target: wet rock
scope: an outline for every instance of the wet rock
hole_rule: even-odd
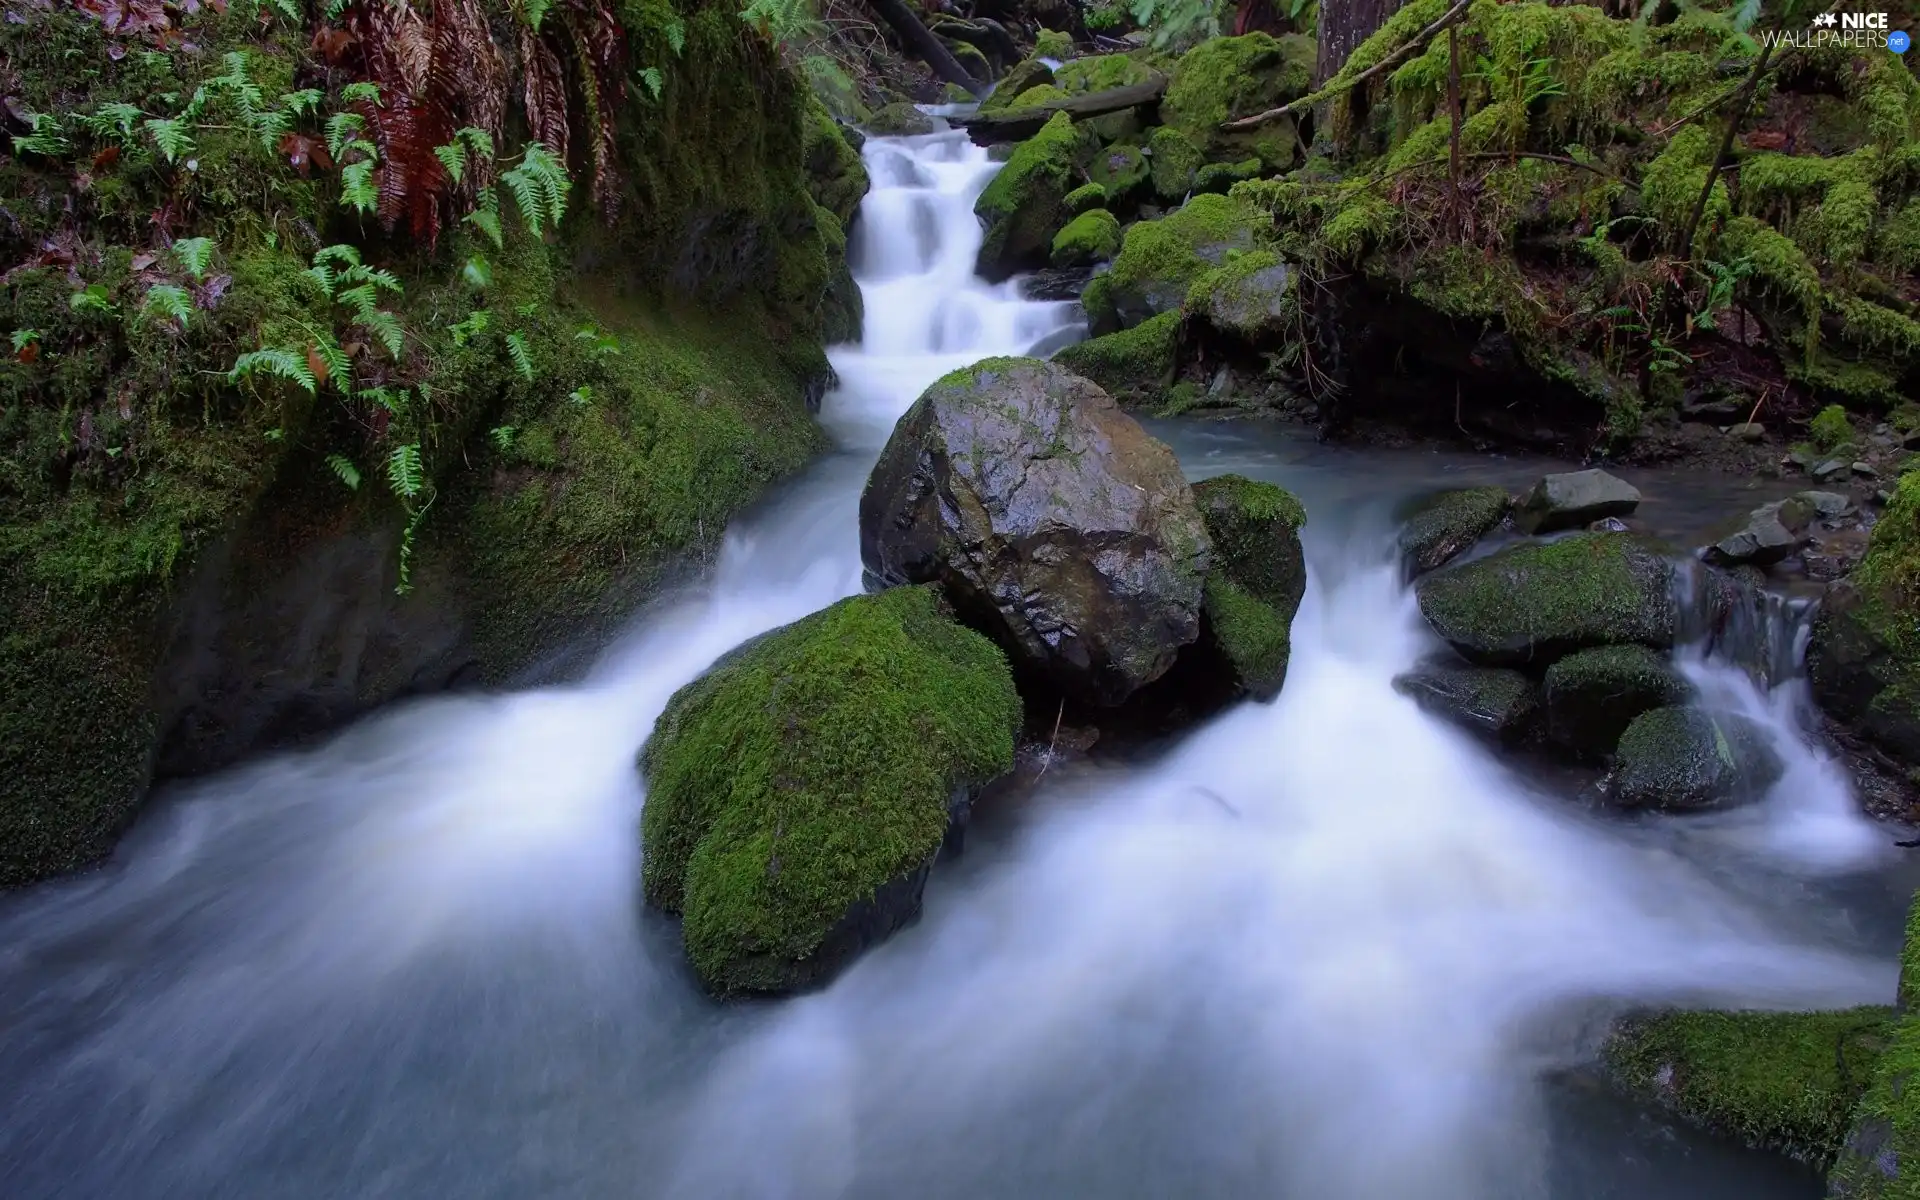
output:
[[[1394,678],[1394,690],[1415,700],[1426,711],[1507,744],[1522,742],[1537,725],[1540,709],[1538,685],[1516,670],[1439,664],[1420,667]]]
[[[1011,67],[995,85],[992,92],[980,105],[981,112],[1000,111],[1014,107],[1013,102],[1023,94],[1037,87],[1048,86],[1054,83],[1053,68],[1038,58],[1029,58]]]
[[[1202,151],[1192,140],[1178,130],[1163,126],[1154,129],[1149,139],[1150,176],[1154,194],[1162,203],[1180,203],[1192,189],[1195,175],[1205,161]]]
[[[1590,532],[1605,533],[1622,533],[1635,531],[1633,526],[1623,519],[1616,517],[1606,517],[1592,522],[1586,527]]]
[[[1561,659],[1547,670],[1542,685],[1548,737],[1553,743],[1581,755],[1596,756],[1611,754],[1627,726],[1638,716],[1653,708],[1684,703],[1693,689],[1673,668],[1665,655],[1637,645],[1619,645],[1583,651]]]
[[[1423,577],[1415,587],[1420,609],[1433,629],[1467,660],[1489,666],[1545,666],[1570,653],[1596,646],[1635,643],[1663,650],[1672,646],[1677,617],[1673,591],[1673,565],[1657,545],[1632,534],[1578,533],[1553,542],[1530,542]]]
[[[1806,505],[1819,518],[1830,520],[1842,517],[1854,510],[1855,506],[1851,498],[1845,494],[1831,491],[1806,490],[1795,494],[1794,499]]]
[[[1274,485],[1227,474],[1194,485],[1193,492],[1213,548],[1212,567],[1205,583],[1202,627],[1198,643],[1183,654],[1209,657],[1219,668],[1205,672],[1230,682],[1232,697],[1272,698],[1283,686],[1290,657],[1290,626],[1304,594],[1307,573],[1298,532],[1305,523],[1305,512],[1293,495]]]
[[[1816,513],[1811,505],[1796,497],[1759,506],[1736,528],[1703,550],[1702,556],[1708,563],[1719,566],[1750,564],[1764,566],[1779,562],[1793,554],[1807,539],[1807,532]]]
[[[1421,502],[1406,519],[1397,538],[1409,578],[1434,570],[1474,545],[1504,519],[1513,503],[1506,490],[1493,486],[1443,491]]]
[[[1139,148],[1127,144],[1107,148],[1095,157],[1090,173],[1093,181],[1103,188],[1107,203],[1123,205],[1137,198],[1148,183],[1150,175],[1149,164]]]
[[[1025,299],[1053,301],[1070,301],[1078,298],[1093,273],[1087,268],[1082,267],[1046,268],[1022,275],[1020,279],[1021,294]]]
[[[1116,398],[1129,403],[1158,396],[1160,389],[1173,382],[1181,329],[1181,315],[1171,311],[1133,327],[1063,347],[1053,355],[1057,363],[1096,382]]]
[[[874,111],[864,124],[865,132],[879,136],[909,136],[930,134],[936,130],[935,120],[912,103],[897,102],[888,104]]]
[[[1637,489],[1603,470],[1590,469],[1545,476],[1517,504],[1514,517],[1516,526],[1524,532],[1536,534],[1582,527],[1599,518],[1627,516],[1636,509],[1641,497]]]
[[[884,585],[939,582],[962,619],[1000,642],[1020,669],[1087,703],[1113,706],[1165,672],[1183,647],[1195,640],[1211,547],[1199,511],[1172,451],[1151,437],[1096,384],[1052,363],[1000,357],[950,374],[932,385],[901,418],[873,470],[860,503],[861,558],[869,574]]]
[[[977,791],[1011,769],[1022,707],[1005,659],[989,641],[949,620],[933,588],[899,588],[877,596],[855,596],[739,647],[671,698],[640,756],[649,796],[642,818],[643,891],[650,905],[682,916],[681,935],[696,975],[715,994],[786,992],[823,983],[863,950],[916,917],[927,875],[950,832],[964,824]]]
[[[1878,478],[1878,471],[1870,464],[1864,461],[1856,461],[1851,464],[1851,470],[1854,475],[1870,479]]]
[[[1737,714],[1682,707],[1660,707],[1637,716],[1622,733],[1616,751],[1617,767],[1609,788],[1610,800],[1624,807],[1684,811],[1704,809],[1756,799],[1781,776],[1783,766],[1761,727]]]
[[[1270,170],[1279,171],[1293,165],[1297,142],[1293,121],[1284,118],[1250,131],[1232,132],[1221,127],[1229,120],[1268,110],[1306,94],[1312,83],[1315,44],[1308,38],[1294,34],[1275,38],[1260,32],[1242,36],[1209,38],[1182,56],[1175,66],[1160,111],[1166,125],[1190,137],[1207,161],[1236,162],[1255,156]]]
[[[1239,256],[1201,276],[1189,289],[1185,311],[1220,333],[1249,345],[1275,344],[1294,332],[1299,321],[1297,274],[1272,251],[1257,251]]]
[[[1759,442],[1765,439],[1766,433],[1764,424],[1756,422],[1748,422],[1731,426],[1728,430],[1729,435],[1746,442]]]
[[[1822,709],[1909,764],[1920,764],[1920,706],[1913,697],[1920,696],[1920,663],[1911,647],[1911,617],[1851,581],[1842,581],[1828,587],[1817,613],[1807,651],[1807,674],[1815,698]]]
[[[1827,459],[1816,463],[1809,468],[1809,473],[1817,480],[1824,481],[1837,478],[1845,474],[1850,469],[1850,463],[1843,459]]]

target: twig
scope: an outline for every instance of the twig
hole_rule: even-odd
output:
[[[1041,770],[1035,778],[1036,782],[1045,775],[1053,760],[1059,731],[1064,713],[1064,698],[1063,696],[1056,717],[1056,721],[1045,759]]]
[[[1682,257],[1690,260],[1693,240],[1714,188],[1732,148],[1732,144],[1750,106],[1773,49],[1773,42],[1767,42],[1762,48],[1742,86],[1738,103],[1729,115],[1718,150],[1709,168],[1705,184],[1695,203],[1681,238],[1679,250]]]
[[[1221,128],[1230,131],[1246,130],[1315,105],[1332,96],[1352,89],[1396,65],[1450,24],[1468,9],[1471,0],[1459,0],[1454,6],[1383,60],[1343,83],[1331,83],[1325,88],[1281,106],[1252,116],[1224,123]]]
[[[1769,397],[1771,389],[1763,388],[1757,401],[1745,423],[1752,424],[1761,408]]]

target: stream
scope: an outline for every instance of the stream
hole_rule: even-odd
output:
[[[1649,1002],[1822,1008],[1892,1001],[1901,909],[1915,879],[1856,810],[1844,774],[1799,733],[1808,702],[1798,681],[1762,693],[1733,666],[1681,652],[1699,686],[1767,724],[1790,768],[1764,804],[1706,818],[1619,819],[1576,802],[1564,782],[1501,759],[1392,691],[1391,678],[1434,650],[1390,550],[1394,505],[1443,478],[1509,481],[1461,460],[1334,450],[1285,433],[1218,423],[1158,425],[1196,477],[1232,470],[1285,483],[1307,504],[1310,580],[1283,695],[1232,710],[1147,759],[1065,766],[975,825],[965,855],[934,873],[923,918],[820,993],[781,1002],[714,1005],[689,981],[672,924],[639,908],[637,750],[670,695],[731,646],[859,590],[855,504],[868,468],[898,414],[946,369],[1075,337],[1077,309],[976,280],[974,198],[997,167],[958,133],[867,142],[871,178],[853,245],[867,313],[864,343],[832,352],[841,382],[821,414],[842,448],[735,524],[708,580],[653,605],[580,685],[430,699],[391,709],[315,744],[159,795],[106,868],[0,898],[0,1175],[12,1200],[175,1197],[649,1197],[789,1200],[1190,1196],[1274,1200],[1773,1200],[1822,1194],[1812,1172],[1675,1128],[1593,1085],[1582,1070],[1610,1016]],[[1739,511],[1703,483],[1673,477],[1649,512]]]

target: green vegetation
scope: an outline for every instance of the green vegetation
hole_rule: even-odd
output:
[[[1226,665],[1242,692],[1267,699],[1281,690],[1290,658],[1290,625],[1304,594],[1307,573],[1298,534],[1307,517],[1297,498],[1277,486],[1227,474],[1198,483],[1192,488],[1213,548],[1213,561],[1203,591],[1203,638]]]
[[[1120,324],[1134,324],[1150,316],[1179,308],[1193,282],[1234,250],[1250,250],[1254,247],[1253,212],[1226,196],[1200,195],[1160,220],[1139,222],[1127,228],[1120,253],[1105,278],[1105,293],[1119,311]],[[1100,321],[1093,304],[1083,297],[1090,314]]]
[[[1056,353],[1053,361],[1096,382],[1117,398],[1137,398],[1143,393],[1149,396],[1172,380],[1181,325],[1179,312],[1164,312],[1136,326],[1065,347]]]
[[[682,915],[685,945],[696,972],[714,992],[779,991],[815,981],[835,964],[810,962],[843,918],[885,886],[926,867],[941,846],[954,794],[977,788],[1011,768],[1020,707],[1008,666],[992,643],[946,619],[933,588],[903,588],[847,600],[747,644],[673,697],[641,756],[650,791],[643,816],[644,886],[649,903]]]
[[[821,341],[848,322],[842,227],[807,191],[846,211],[864,185],[798,82],[728,5],[627,1],[615,12],[641,76],[632,95],[554,21],[522,44],[552,45],[558,107],[530,114],[552,140],[508,141],[495,100],[511,85],[483,5],[452,17],[460,67],[416,111],[444,137],[395,141],[374,60],[318,9],[166,11],[166,29],[111,31],[81,11],[59,7],[0,28],[0,49],[34,130],[0,164],[13,221],[0,236],[0,313],[15,351],[0,371],[0,597],[16,622],[1,647],[0,887],[82,864],[105,851],[142,790],[163,715],[152,704],[173,606],[216,542],[267,575],[329,538],[368,536],[394,547],[385,589],[434,586],[452,621],[469,620],[485,671],[498,677],[633,603],[677,555],[713,547],[728,515],[820,445],[802,398],[826,370]],[[345,684],[369,704],[407,684],[375,655]],[[621,285],[576,264],[617,264]],[[522,10],[497,8],[509,37]]]
[[[1606,1045],[1605,1062],[1629,1090],[1658,1100],[1686,1120],[1755,1148],[1780,1152],[1825,1169],[1839,1151],[1852,1112],[1889,1045],[1894,1011],[1881,1006],[1833,1012],[1799,1013],[1745,1012],[1674,1012],[1627,1020]]]
[[[1050,256],[1052,264],[1059,267],[1082,266],[1110,260],[1118,250],[1121,242],[1121,227],[1118,219],[1104,209],[1093,209],[1076,216],[1053,239]]]
[[[1025,263],[1043,261],[1055,234],[1066,221],[1065,197],[1078,186],[1076,159],[1084,148],[1081,137],[1067,114],[1055,114],[1037,135],[1020,144],[977,199],[975,210],[987,227],[978,259],[984,272],[1004,276]]]

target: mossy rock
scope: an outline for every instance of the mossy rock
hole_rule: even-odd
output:
[[[1672,591],[1673,565],[1658,546],[1630,534],[1583,533],[1544,543],[1527,543],[1423,577],[1415,587],[1421,611],[1434,630],[1468,660],[1484,665],[1545,667],[1565,655],[1595,646],[1636,643],[1663,650],[1672,647],[1677,613]]]
[[[815,202],[834,215],[843,230],[849,227],[861,200],[869,189],[870,181],[858,149],[845,136],[841,127],[818,99],[809,96],[804,153],[809,190]]]
[[[1830,587],[1817,614],[1807,652],[1807,671],[1814,695],[1821,707],[1883,749],[1911,765],[1920,766],[1920,510],[1920,471],[1901,476],[1890,502],[1872,532],[1866,554],[1847,581]]]
[[[1780,777],[1784,766],[1770,745],[1765,730],[1740,714],[1707,711],[1686,707],[1658,707],[1633,718],[1620,737],[1615,752],[1617,768],[1609,786],[1610,800],[1624,807],[1682,811],[1706,809],[1757,799]]]
[[[1097,383],[1116,399],[1136,401],[1154,396],[1173,379],[1182,318],[1178,312],[1165,312],[1134,327],[1061,348],[1052,360]]]
[[[1185,307],[1189,319],[1197,319],[1225,337],[1248,347],[1276,346],[1298,335],[1302,324],[1298,296],[1299,285],[1297,272],[1274,252],[1262,250],[1231,256],[1225,263],[1202,274],[1190,288]]]
[[[1019,270],[1044,265],[1055,233],[1067,222],[1064,199],[1079,183],[1078,160],[1086,145],[1067,114],[1056,114],[1035,136],[1019,144],[976,201],[975,212],[986,228],[976,265],[980,274],[993,281],[1003,280]]]
[[[933,588],[898,588],[873,596],[856,596],[746,644],[672,697],[641,754],[649,794],[642,818],[643,886],[649,904],[680,915],[687,955],[702,983],[716,994],[786,992],[823,983],[860,951],[916,917],[927,873],[947,834],[981,787],[1010,768],[1021,709],[1008,665],[991,642],[949,621]]]
[[[876,136],[915,136],[933,133],[936,129],[935,120],[912,103],[901,101],[887,104],[874,111],[864,124],[865,131]]]
[[[1051,86],[1054,82],[1053,69],[1038,57],[1030,57],[1011,67],[995,85],[993,91],[979,106],[983,114],[1011,110],[1024,94],[1038,87]]]
[[[1602,1056],[1612,1076],[1629,1094],[1652,1101],[1687,1122],[1755,1149],[1784,1154],[1823,1170],[1836,1159],[1854,1109],[1893,1038],[1893,1010],[1884,1006],[1808,1013],[1702,1011],[1649,1014],[1625,1020],[1606,1042]]]
[[[1868,1086],[1852,1114],[1850,1127],[1828,1178],[1828,1196],[1835,1200],[1911,1200],[1920,1193],[1920,1093],[1912,1085],[1920,1073],[1920,954],[1920,892],[1910,902],[1901,959],[1898,1012],[1889,1030],[1890,1040],[1869,1077]]]
[[[1101,187],[1109,201],[1117,205],[1126,204],[1139,199],[1149,186],[1150,170],[1149,162],[1139,147],[1128,145],[1118,145],[1109,147],[1094,155],[1089,170],[1093,182]]]
[[[1205,586],[1200,640],[1191,652],[1212,658],[1236,695],[1269,700],[1281,690],[1290,658],[1290,627],[1306,589],[1306,566],[1298,532],[1305,524],[1305,512],[1297,499],[1279,486],[1225,474],[1194,484],[1193,493],[1214,548],[1213,562]]]
[[[1612,753],[1625,729],[1639,715],[1653,708],[1686,703],[1694,690],[1663,655],[1638,644],[1594,648],[1569,655],[1549,667],[1543,680],[1547,736],[1555,744],[1578,753],[1597,757]]]
[[[1538,684],[1524,674],[1513,669],[1432,664],[1398,675],[1392,683],[1396,691],[1414,700],[1422,709],[1483,736],[1511,746],[1529,739],[1539,723],[1540,701]]]
[[[1258,157],[1246,159],[1236,163],[1210,163],[1202,165],[1195,173],[1192,190],[1197,193],[1227,193],[1234,184],[1260,177],[1264,168]]]
[[[1261,32],[1242,36],[1210,39],[1184,54],[1175,66],[1160,110],[1165,123],[1188,136],[1209,162],[1239,162],[1253,156],[1270,170],[1279,171],[1293,164],[1297,140],[1292,122],[1286,117],[1251,131],[1235,133],[1220,129],[1225,122],[1274,108],[1305,95],[1311,84],[1316,48],[1311,40],[1294,34],[1275,38]]]
[[[1207,271],[1226,262],[1231,254],[1254,250],[1254,213],[1228,196],[1197,196],[1179,209],[1157,220],[1137,222],[1126,230],[1122,246],[1100,294],[1112,315],[1089,312],[1097,331],[1110,322],[1128,328],[1161,314],[1181,309],[1194,282]]]
[[[1495,486],[1447,490],[1419,502],[1403,523],[1397,541],[1409,578],[1437,569],[1471,547],[1500,524],[1511,510],[1511,498],[1507,490]]]
[[[1130,54],[1106,54],[1078,58],[1064,63],[1054,73],[1054,83],[1069,96],[1085,95],[1148,82],[1155,73],[1148,64]]]
[[[1110,260],[1119,249],[1122,233],[1118,219],[1105,209],[1094,209],[1075,217],[1055,236],[1050,253],[1050,264],[1059,268],[1081,267]]]
[[[1149,137],[1147,149],[1150,163],[1150,176],[1155,197],[1164,203],[1177,203],[1183,201],[1191,191],[1196,173],[1204,163],[1203,153],[1193,140],[1179,130],[1163,126],[1154,129]]]
[[[1110,198],[1106,187],[1097,182],[1090,182],[1072,190],[1063,198],[1062,205],[1064,213],[1070,217],[1076,217],[1093,209],[1107,207]]]

